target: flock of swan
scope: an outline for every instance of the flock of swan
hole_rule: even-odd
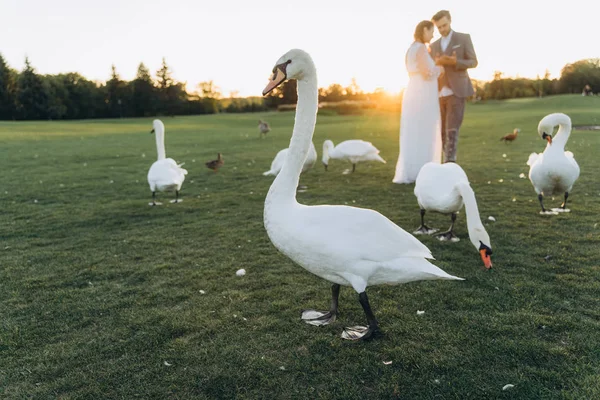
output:
[[[414,193],[421,211],[421,226],[412,235],[375,210],[339,205],[308,206],[298,203],[296,196],[300,175],[315,164],[317,157],[316,149],[312,140],[318,111],[318,92],[316,68],[310,55],[303,50],[292,49],[278,60],[263,95],[267,94],[288,79],[297,79],[298,99],[292,136],[289,147],[280,151],[272,162],[270,170],[262,174],[275,176],[264,202],[264,225],[269,238],[278,250],[306,270],[330,282],[332,299],[330,309],[325,311],[309,310],[302,311],[302,321],[312,325],[326,325],[335,321],[338,315],[338,302],[341,286],[350,286],[356,291],[367,320],[367,326],[357,325],[344,328],[342,338],[353,340],[366,340],[379,334],[378,322],[370,306],[366,290],[368,286],[384,284],[399,284],[423,280],[462,280],[462,278],[449,274],[430,262],[433,258],[430,250],[413,235],[434,234],[437,230],[427,227],[424,220],[427,211],[451,214],[451,225],[448,231],[436,234],[440,240],[459,241],[453,230],[457,212],[465,206],[469,238],[487,270],[491,268],[492,244],[480,218],[475,195],[464,170],[456,163],[429,163],[422,167],[415,184]],[[529,177],[538,196],[543,214],[556,214],[569,211],[566,206],[568,196],[579,174],[579,168],[571,152],[563,151],[571,130],[571,119],[565,114],[556,113],[543,117],[538,126],[538,133],[547,143],[545,151],[540,154],[532,153],[527,163],[530,167]],[[156,119],[153,124],[159,158],[150,168],[148,180],[155,204],[155,191],[175,191],[176,197],[172,202],[179,202],[179,193],[187,171],[170,158],[166,158],[164,143],[164,124]],[[349,140],[335,145],[327,139],[323,145],[322,161],[326,170],[330,159],[346,160],[352,163],[354,172],[357,162],[368,161],[385,162],[374,145],[361,140]],[[543,196],[564,193],[564,201],[560,207],[548,210],[543,206]],[[555,126],[559,126],[557,134],[553,135]],[[267,124],[260,120],[266,131]]]

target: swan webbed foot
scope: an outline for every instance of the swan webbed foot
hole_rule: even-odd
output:
[[[456,242],[460,241],[460,238],[454,234],[453,230],[449,230],[449,231],[438,233],[434,235],[438,240],[443,241]]]
[[[367,340],[372,339],[380,335],[379,327],[375,326],[370,327],[361,326],[357,325],[357,326],[346,327],[342,333],[341,336],[343,339],[356,341],[359,340]]]
[[[378,323],[370,306],[367,294],[364,291],[359,294],[359,301],[366,315],[368,323],[368,327],[360,326],[354,326],[345,328],[341,336],[343,339],[352,340],[368,340],[376,337],[379,333]]]
[[[414,235],[430,235],[437,232],[439,230],[437,229],[428,227],[427,225],[421,225],[418,229],[413,232]]]
[[[553,210],[547,210],[545,209],[539,212],[540,215],[558,215],[558,212]]]
[[[336,320],[337,314],[330,311],[326,311],[328,312],[313,310],[303,310],[301,318],[306,323],[310,325],[319,326],[323,326],[328,325],[332,323]]]

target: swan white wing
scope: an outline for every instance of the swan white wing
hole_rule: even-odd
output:
[[[337,254],[343,259],[362,260],[376,262],[384,262],[403,257],[414,257],[433,258],[429,249],[413,236],[392,222],[387,218],[374,210],[343,206],[303,206],[298,214],[297,224],[301,240],[311,242],[310,248],[319,249],[325,254]]]
[[[309,169],[313,167],[316,162],[317,158],[317,153],[314,145],[311,141],[311,146],[308,154],[302,169],[302,172],[306,172]]]
[[[448,163],[442,164],[430,162],[424,165],[419,172],[415,184],[414,193],[421,208],[428,210],[444,213],[456,212],[462,208],[463,204],[462,198],[456,187],[457,183],[462,182],[468,182],[468,178],[462,168],[454,163]]]
[[[539,158],[541,162],[541,159],[540,157],[543,157],[543,154],[539,153],[531,153],[526,164],[526,165],[533,166],[538,160]]]
[[[161,188],[167,188],[169,189],[174,186],[180,187],[183,182],[188,171],[178,166],[174,160],[170,158],[154,162],[148,173],[148,181],[151,187],[155,186]]]
[[[334,149],[336,153],[342,156],[349,157],[363,157],[370,154],[378,154],[379,150],[369,142],[364,141],[360,140],[350,140],[339,143]]]
[[[288,148],[286,148],[279,151],[273,160],[271,164],[270,170],[263,173],[263,175],[268,176],[266,175],[271,175],[275,176],[278,175],[281,169],[282,168],[286,158],[287,158]]]

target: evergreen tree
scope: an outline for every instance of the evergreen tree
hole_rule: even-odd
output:
[[[31,65],[29,60],[26,56],[25,63],[25,69],[19,75],[17,89],[17,100],[18,114],[20,118],[29,120],[36,119],[48,119],[48,96],[47,89],[44,84],[42,77],[37,74]]]
[[[138,117],[155,115],[156,111],[156,90],[148,69],[143,63],[140,63],[135,79],[130,83],[133,90],[132,97],[132,107],[134,116]]]
[[[9,120],[15,118],[15,73],[11,70],[0,53],[0,120]]]
[[[111,67],[111,79],[106,82],[105,93],[105,105],[106,109],[105,114],[107,117],[114,118],[118,117],[121,118],[125,116],[131,115],[128,92],[126,83],[122,80],[117,72],[114,63]]]

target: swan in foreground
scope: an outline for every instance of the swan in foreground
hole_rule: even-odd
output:
[[[289,150],[290,149],[286,148],[279,151],[273,161],[271,165],[270,170],[263,173],[264,176],[277,176],[281,170],[286,159]],[[302,167],[301,174],[313,167],[317,159],[317,155],[316,148],[311,140],[310,148],[306,159]]]
[[[151,133],[155,133],[158,158],[151,166],[148,173],[148,181],[152,195],[152,202],[148,204],[153,206],[163,204],[156,201],[156,191],[166,192],[167,191],[175,191],[176,197],[171,203],[177,203],[183,201],[179,199],[179,192],[187,174],[187,170],[180,167],[184,164],[177,164],[172,158],[166,158],[166,154],[164,142],[164,123],[157,119],[153,121],[153,128]]]
[[[350,286],[359,294],[359,301],[366,315],[369,327],[355,326],[345,329],[341,337],[354,340],[371,338],[379,331],[378,323],[371,309],[366,292],[367,286],[381,284],[397,284],[415,281],[439,279],[458,280],[462,279],[448,274],[428,261],[432,258],[430,250],[414,237],[374,210],[345,206],[330,205],[310,206],[299,204],[296,199],[296,189],[303,164],[307,156],[314,131],[318,106],[318,91],[316,69],[310,56],[304,51],[295,49],[290,51],[280,58],[273,70],[273,74],[262,95],[267,94],[287,79],[297,79],[298,101],[293,132],[287,157],[281,170],[272,184],[265,199],[264,223],[268,236],[275,247],[292,260],[313,274],[332,282],[332,301],[330,310],[326,312],[307,310],[302,313],[302,320],[312,325],[326,325],[334,321],[338,313],[338,299],[341,285]]]
[[[434,211],[446,214],[450,213],[452,222],[448,231],[437,235],[440,240],[458,241],[460,239],[454,235],[453,229],[456,218],[456,213],[465,205],[469,237],[472,243],[478,251],[487,270],[492,267],[491,256],[492,252],[490,239],[481,221],[475,196],[464,171],[457,163],[446,163],[442,164],[430,162],[422,167],[416,179],[414,192],[421,210],[421,225],[413,234],[430,234],[437,231],[426,226],[424,222],[425,211]]]
[[[530,166],[529,177],[537,194],[541,207],[541,214],[556,214],[560,212],[570,212],[566,207],[567,199],[575,181],[579,178],[580,169],[571,151],[563,151],[571,132],[571,120],[567,115],[560,113],[554,113],[546,116],[538,123],[538,134],[548,142],[543,153],[532,153],[526,163]],[[564,193],[564,201],[560,207],[548,211],[544,208],[543,201],[544,196]],[[558,125],[558,132],[552,137],[553,129]]]
[[[358,162],[371,161],[378,161],[383,163],[387,163],[379,154],[379,150],[369,142],[361,140],[347,140],[340,143],[334,147],[332,140],[326,140],[323,144],[323,149],[322,162],[326,171],[328,168],[329,159],[349,160],[353,165],[352,172],[355,172],[356,165]]]

